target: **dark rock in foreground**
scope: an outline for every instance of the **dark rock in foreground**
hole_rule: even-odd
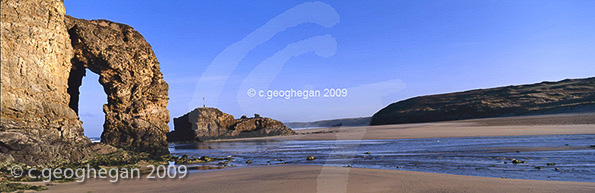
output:
[[[258,116],[254,118],[243,117],[239,119],[235,119],[232,115],[226,114],[215,108],[196,108],[196,109],[180,117],[174,119],[174,127],[175,131],[168,133],[168,141],[202,141],[212,139],[239,138],[284,135],[290,135],[295,133],[294,131],[287,127],[281,122],[270,118],[266,118]]]
[[[509,116],[570,112],[595,111],[595,77],[583,79],[569,79],[557,82],[544,82],[535,84],[503,87],[473,90],[462,92],[416,97],[394,103],[374,114],[371,121],[371,125],[375,125],[442,121]]]

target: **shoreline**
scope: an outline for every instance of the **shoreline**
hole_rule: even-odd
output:
[[[268,192],[384,192],[460,192],[468,191],[473,192],[592,192],[595,188],[595,182],[544,181],[535,180],[508,179],[419,172],[409,171],[337,167],[301,165],[276,166],[233,168],[213,171],[199,172],[191,172],[185,179],[151,180],[143,178],[122,180],[112,184],[108,180],[98,179],[91,179],[82,184],[74,182],[53,185],[48,187],[48,191],[55,192],[82,192],[86,191],[99,192],[112,192],[116,191],[135,192]]]
[[[229,168],[219,170],[191,171],[186,179],[164,180],[132,179],[122,180],[116,183],[100,179],[91,179],[82,184],[72,182],[48,186],[50,192],[112,192],[116,191],[129,192],[293,192],[439,192],[594,192],[595,182],[556,181],[513,179],[448,174],[398,170],[323,166],[317,165],[273,165],[271,166],[260,166]],[[297,130],[298,135],[235,139],[212,140],[207,142],[268,140],[336,140],[397,139],[463,137],[509,136],[540,135],[595,134],[595,124],[555,124],[545,125],[522,118],[513,118],[505,118],[425,123],[357,127],[324,128]],[[513,119],[521,119],[522,125],[492,125],[486,122],[495,122],[519,123],[519,120],[509,121]],[[584,147],[542,147],[546,150],[557,149],[582,148]],[[507,152],[518,150],[505,148],[492,150]],[[588,114],[587,119],[595,119],[595,114]]]
[[[247,138],[223,139],[209,140],[204,142],[254,141],[267,140],[366,140],[389,139],[409,139],[432,138],[450,138],[473,137],[523,136],[558,135],[595,134],[595,125],[591,124],[575,125],[552,125],[530,126],[471,126],[464,123],[425,123],[421,124],[394,125],[380,126],[371,126],[343,127],[296,130],[296,135],[259,137]]]
[[[224,139],[210,140],[205,142],[245,141],[260,140],[274,140],[278,139],[293,140],[352,140],[375,139],[407,139],[430,138],[473,137],[510,136],[545,135],[588,134],[595,134],[595,113],[570,113],[568,114],[534,115],[530,116],[501,117],[439,122],[398,124],[390,125],[362,126],[337,127],[323,128],[303,129],[295,130],[296,135],[259,137],[249,138]]]

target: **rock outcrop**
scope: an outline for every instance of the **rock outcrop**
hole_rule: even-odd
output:
[[[284,135],[288,135],[295,134],[295,132],[289,128],[285,126],[282,122],[269,118],[263,117],[258,117],[256,116],[253,118],[238,119],[235,124],[228,128],[228,136],[223,136],[226,137],[236,138],[253,137],[271,136]]]
[[[105,116],[104,130],[101,137],[102,142],[118,147],[141,152],[147,152],[155,154],[161,154],[168,153],[166,135],[168,131],[169,114],[166,108],[168,100],[168,85],[163,79],[157,59],[151,48],[142,35],[129,26],[105,20],[95,20],[89,21],[66,16],[66,23],[74,51],[74,57],[72,61],[71,82],[80,82],[86,68],[100,75],[100,83],[103,87],[108,97],[108,104],[104,105],[103,109]],[[78,92],[79,85],[73,85],[74,92]]]
[[[191,141],[196,139],[203,140],[214,137],[224,135],[227,131],[228,128],[235,124],[235,120],[233,116],[222,112],[215,108],[196,108],[196,109],[180,117],[174,119],[174,130],[168,136],[168,141]]]
[[[474,90],[462,92],[417,97],[397,102],[386,107],[378,112],[372,117],[371,124],[373,125],[428,122],[437,121],[460,120],[464,119],[522,115],[569,112],[591,111],[595,111],[595,77],[583,79],[569,79],[557,82],[544,82],[535,84]]]
[[[294,131],[287,127],[281,122],[273,119],[256,116],[253,118],[248,118],[244,116],[240,119],[236,119],[231,115],[222,112],[215,108],[196,108],[196,109],[180,117],[174,119],[174,127],[175,131],[168,133],[168,141],[202,141],[212,139],[235,138],[269,136],[282,135],[290,135],[295,133]]]
[[[1,101],[0,126],[0,155],[3,160],[11,160],[32,165],[47,165],[79,161],[89,156],[90,150],[90,140],[83,135],[82,123],[78,118],[78,90],[86,68],[100,75],[102,84],[108,96],[108,104],[103,106],[107,121],[104,125],[103,142],[131,150],[158,154],[167,153],[166,133],[169,129],[167,125],[169,118],[166,108],[168,87],[162,78],[157,60],[149,45],[140,34],[128,26],[103,20],[89,21],[67,17],[62,0],[43,0],[33,1],[1,0]]]

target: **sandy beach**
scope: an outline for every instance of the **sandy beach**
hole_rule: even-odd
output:
[[[185,179],[171,180],[148,180],[142,178],[138,180],[125,180],[114,184],[106,180],[90,180],[84,184],[72,183],[50,186],[48,191],[55,192],[188,192],[240,192],[244,193],[255,192],[294,192],[298,193],[311,192],[593,192],[595,188],[595,183],[551,181],[526,180],[491,178],[415,172],[407,171],[333,167],[313,166],[293,165],[289,166],[279,166],[227,169],[215,171],[192,173]]]
[[[333,140],[340,139],[345,140],[376,139],[400,139],[423,138],[467,137],[494,136],[546,135],[583,134],[595,134],[595,113],[582,113],[578,114],[562,114],[497,118],[493,118],[440,122],[388,125],[372,126],[323,128],[300,130],[296,130],[297,135],[289,136],[280,136],[238,139],[216,140],[219,141],[257,140],[268,139],[309,140]]]
[[[144,179],[124,180],[114,183],[104,180],[90,180],[82,184],[74,182],[49,186],[49,191],[54,192],[209,192],[371,192],[591,192],[595,191],[595,183],[589,182],[546,181],[493,178],[391,170],[295,165],[274,166],[239,168],[231,168],[220,170],[190,173],[187,178],[172,180],[150,180]],[[485,119],[433,123],[356,127],[347,127],[303,130],[297,131],[299,135],[248,139],[252,140],[275,139],[313,140],[358,139],[440,138],[447,137],[496,136],[568,134],[595,134],[595,125],[590,122],[595,119],[595,114],[582,114],[569,117],[565,115]]]

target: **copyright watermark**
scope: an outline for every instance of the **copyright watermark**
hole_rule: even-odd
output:
[[[23,175],[24,171],[21,166],[17,165],[16,165],[11,168],[11,175],[15,178],[19,178]]]
[[[250,97],[255,97],[257,96],[261,98],[271,99],[276,98],[281,98],[288,99],[297,98],[306,100],[310,98],[342,98],[347,97],[349,91],[345,88],[326,88],[321,90],[313,89],[308,89],[298,90],[294,89],[278,90],[257,90],[253,88],[247,89],[247,95]]]
[[[49,182],[58,179],[76,179],[76,182],[83,182],[87,179],[93,178],[108,179],[112,183],[116,182],[120,179],[134,179],[132,178],[141,179],[141,170],[138,168],[98,168],[90,167],[88,163],[87,166],[82,168],[44,168],[42,169],[32,168],[25,171],[21,166],[16,165],[11,168],[11,175],[15,178],[27,177],[31,179],[40,179],[44,182]],[[149,174],[143,177],[150,179],[166,179],[183,178],[187,176],[188,170],[185,165],[175,166],[177,165],[160,165],[156,166],[152,165],[146,165],[149,170]]]

